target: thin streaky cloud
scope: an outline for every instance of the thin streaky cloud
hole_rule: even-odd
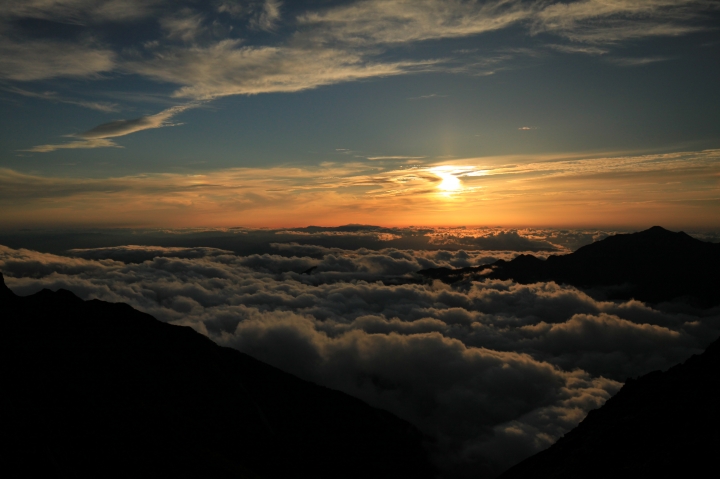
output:
[[[313,40],[328,43],[338,42],[347,44],[358,45],[403,43],[432,39],[463,37],[502,29],[530,17],[534,7],[517,1],[493,1],[480,4],[476,2],[464,2],[456,0],[420,0],[412,2],[398,2],[390,0],[367,0],[351,4],[303,14],[298,17],[299,25],[310,28],[304,35]]]
[[[121,147],[108,138],[119,137],[145,130],[176,125],[168,121],[177,115],[189,109],[199,107],[202,102],[194,102],[184,105],[174,106],[154,115],[146,116],[129,120],[117,120],[99,125],[83,133],[67,136],[79,139],[63,144],[51,144],[41,145],[20,151],[40,153],[46,153],[64,149],[88,149],[110,147]]]
[[[136,119],[126,120],[118,120],[100,125],[76,136],[85,139],[94,139],[118,137],[145,130],[165,127],[175,125],[169,122],[169,120],[180,113],[192,108],[200,106],[200,102],[195,102],[184,105],[174,106],[154,115],[144,116]]]
[[[92,77],[104,72],[110,72],[116,68],[116,53],[108,49],[94,47],[90,45],[73,43],[38,40],[17,42],[0,36],[0,78],[8,80],[25,81],[43,80],[58,77]]]
[[[641,57],[631,58],[625,57],[627,58],[611,58],[607,60],[612,63],[621,66],[640,66],[654,63],[663,62],[671,59],[668,57]]]
[[[366,157],[367,160],[371,160],[375,161],[376,160],[409,160],[422,159],[427,158],[424,156],[377,156],[373,157]]]
[[[172,96],[200,100],[208,100],[231,95],[248,95],[277,92],[296,92],[329,85],[365,79],[400,75],[437,69],[440,60],[423,60],[388,62],[373,62],[361,53],[329,48],[261,47],[244,46],[240,40],[224,40],[206,47],[175,48],[166,50],[150,59],[125,64],[127,71],[160,81],[183,85]]]
[[[701,16],[703,12],[718,8],[717,3],[705,0],[646,0],[642,1],[622,0],[585,0],[571,3],[554,3],[539,10],[533,18],[532,33],[548,32],[560,35],[575,41],[593,43],[607,43],[636,38],[681,35],[705,29],[705,27],[688,24]]]
[[[115,112],[119,110],[118,103],[101,102],[80,100],[62,97],[56,92],[49,91],[41,92],[34,92],[15,87],[6,87],[1,89],[11,93],[31,98],[34,98],[46,100],[57,103],[69,104],[104,112]]]
[[[46,153],[64,149],[83,149],[106,148],[110,147],[117,148],[123,148],[122,146],[118,145],[111,140],[100,138],[95,139],[79,140],[61,144],[53,144],[39,145],[28,149],[20,150],[19,151],[38,153]]]
[[[84,25],[91,23],[116,22],[123,22],[135,20],[145,17],[153,13],[164,0],[3,0],[3,12],[6,18],[31,18],[71,24]]]
[[[406,99],[409,100],[420,100],[436,98],[444,98],[448,96],[449,95],[443,94],[437,94],[433,93],[431,94],[418,96],[416,97],[410,97]]]
[[[574,45],[548,44],[547,47],[560,52],[565,53],[576,53],[592,55],[603,55],[609,53],[608,49],[596,47],[597,46]]]

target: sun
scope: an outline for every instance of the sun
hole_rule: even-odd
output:
[[[435,167],[430,169],[431,172],[442,180],[437,187],[439,190],[445,194],[455,193],[464,189],[461,180],[456,175],[458,172],[456,168],[452,167],[441,166],[439,167]]]

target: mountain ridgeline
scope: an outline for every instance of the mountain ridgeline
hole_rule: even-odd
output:
[[[638,233],[615,235],[585,246],[570,254],[549,256],[545,261],[530,255],[522,255],[510,261],[500,260],[490,265],[458,269],[436,268],[422,270],[418,274],[430,279],[437,279],[450,283],[468,279],[488,278],[505,280],[510,279],[523,284],[551,281],[572,285],[587,290],[607,299],[620,300],[635,299],[651,303],[682,301],[694,306],[703,308],[720,305],[720,245],[701,241],[681,232],[672,232],[657,226]]]
[[[655,371],[635,380],[629,379],[617,394],[608,400],[601,408],[591,411],[581,423],[549,448],[523,461],[502,474],[499,479],[573,479],[630,478],[635,479],[697,477],[711,477],[717,474],[717,457],[720,445],[720,339],[709,346],[703,354],[695,356],[665,372]]]
[[[0,309],[2,320],[2,404],[3,470],[15,470],[13,477],[82,477],[269,478],[307,477],[318,478],[430,478],[436,476],[423,445],[425,438],[411,424],[348,395],[299,379],[233,349],[221,347],[191,329],[163,323],[124,304],[82,300],[66,290],[44,291],[20,298],[7,288],[0,274]]]

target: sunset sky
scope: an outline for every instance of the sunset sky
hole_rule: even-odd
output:
[[[720,224],[720,5],[714,0],[641,0],[522,1],[398,0],[334,1],[3,0],[0,10],[0,224],[4,228],[73,227],[291,227],[360,223],[386,226],[457,225],[576,227],[644,227],[654,225],[716,231]]]
[[[500,259],[520,265],[590,247],[623,244],[686,244],[670,261],[665,249],[642,264],[661,264],[676,282],[687,282],[707,259],[687,260],[686,250],[708,247],[678,231],[707,242],[720,243],[720,0],[0,0],[0,270],[8,287],[20,297],[63,288],[83,299],[127,304],[164,322],[189,327],[213,340],[304,379],[350,395],[410,422],[432,440],[428,450],[443,479],[491,479],[517,462],[550,446],[618,391],[626,379],[670,367],[703,350],[720,335],[720,308],[700,309],[689,295],[649,304],[629,295],[609,300],[632,287],[631,280],[585,290],[556,279],[527,284],[486,276]],[[475,273],[448,285],[423,269],[472,267]],[[601,269],[648,272],[641,267],[608,268],[603,258]],[[635,237],[617,235],[662,226]]]

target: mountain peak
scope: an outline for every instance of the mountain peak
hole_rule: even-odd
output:
[[[634,299],[654,303],[678,300],[700,307],[707,307],[720,304],[720,299],[717,294],[719,283],[717,272],[720,268],[720,244],[708,243],[692,237],[683,232],[672,232],[658,225],[640,232],[615,235],[582,247],[570,254],[550,256],[546,262],[522,255],[510,261],[498,261],[490,265],[453,270],[437,268],[419,271],[420,275],[449,282],[458,281],[466,277],[490,269],[491,273],[482,273],[483,278],[506,280],[510,279],[523,284],[551,281],[567,284],[582,288],[590,288],[605,299],[622,300]]]
[[[691,237],[683,232],[675,232],[664,228],[660,226],[654,226],[652,227],[634,234],[638,236],[651,236],[656,238],[669,237]]]

